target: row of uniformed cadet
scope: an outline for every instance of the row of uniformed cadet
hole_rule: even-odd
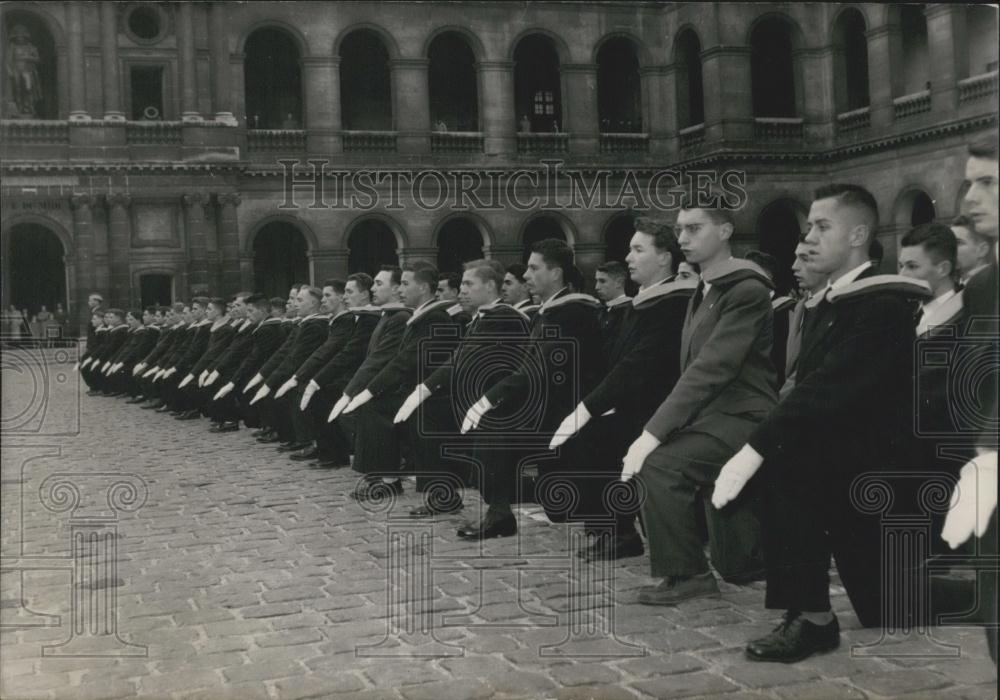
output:
[[[412,471],[425,497],[414,518],[460,511],[464,487],[477,486],[489,508],[483,517],[459,528],[458,536],[475,540],[515,534],[514,502],[535,499],[553,522],[583,521],[588,538],[577,554],[588,560],[638,556],[645,551],[635,520],[643,522],[656,584],[639,590],[638,603],[663,606],[720,593],[710,566],[731,583],[767,578],[767,607],[786,611],[781,625],[746,648],[750,660],[792,661],[839,646],[839,624],[830,610],[828,568],[831,554],[861,624],[880,625],[921,570],[919,565],[885,578],[880,514],[859,506],[859,483],[876,476],[944,471],[964,481],[993,479],[993,510],[970,516],[968,487],[940,528],[954,545],[974,534],[995,550],[995,434],[980,430],[979,462],[945,464],[939,437],[958,435],[956,425],[941,426],[950,390],[914,364],[916,332],[969,339],[964,323],[971,315],[996,320],[996,149],[970,158],[970,218],[964,221],[969,246],[985,240],[964,290],[955,287],[959,233],[937,224],[917,228],[902,240],[899,275],[881,275],[870,259],[879,216],[873,196],[856,185],[831,185],[817,190],[792,267],[802,298],[774,298],[775,261],[767,255],[732,256],[733,217],[727,209],[682,208],[674,224],[638,218],[625,265],[603,264],[596,273],[597,299],[581,293],[570,247],[550,238],[534,245],[526,266],[504,267],[489,259],[468,262],[459,282],[423,262],[292,290],[285,314],[260,295],[239,294],[228,311],[223,301],[200,299],[143,318],[110,310],[84,362],[84,377],[96,390],[122,394],[183,419],[209,415],[220,432],[258,424],[257,439],[321,468],[352,464],[364,476],[351,495],[360,501],[403,489],[401,477]],[[917,397],[936,431],[930,441],[914,433],[914,382],[931,387]],[[995,388],[987,386],[981,400],[996,423]],[[899,507],[910,508],[918,489],[900,488]],[[625,274],[639,289],[632,298],[624,294]],[[897,622],[913,623],[922,611],[914,609]],[[973,177],[981,161],[993,172]]]

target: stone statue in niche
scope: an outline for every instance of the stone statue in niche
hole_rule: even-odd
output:
[[[7,95],[9,100],[7,111],[9,116],[15,118],[37,118],[37,105],[42,99],[42,89],[39,74],[40,55],[27,28],[22,25],[14,25],[8,36],[8,46],[5,58]]]

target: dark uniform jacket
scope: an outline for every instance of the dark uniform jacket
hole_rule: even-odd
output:
[[[393,303],[381,306],[381,316],[370,337],[365,358],[344,389],[343,393],[352,398],[366,388],[371,381],[394,357],[402,339],[406,324],[412,314],[412,310],[400,304]]]
[[[349,310],[343,310],[330,320],[328,324],[326,340],[297,368],[294,375],[300,384],[308,383],[347,343],[350,338],[355,325],[356,316]]]
[[[422,343],[433,337],[438,339],[432,342],[440,346],[440,352],[450,354],[458,343],[459,335],[458,329],[448,311],[452,304],[448,301],[431,301],[414,310],[406,324],[395,355],[387,362],[365,387],[376,397],[384,393],[410,392],[429,373],[429,368],[424,360],[428,359],[426,352],[422,352]],[[435,334],[435,329],[443,330],[450,326],[455,332],[446,337]],[[422,369],[424,376],[418,376]]]
[[[280,345],[258,370],[258,371],[265,379],[279,367],[293,346],[299,330],[299,326],[302,320],[301,316],[294,319],[278,319],[274,325],[282,332],[282,341]]]
[[[266,376],[265,383],[273,390],[278,388],[294,375],[295,371],[322,345],[328,335],[329,315],[321,314],[313,314],[303,318],[295,332],[288,337],[293,340],[280,364]]]
[[[178,375],[182,377],[189,373],[208,348],[211,332],[212,322],[205,319],[192,326],[193,333],[188,343],[176,364]]]
[[[333,355],[330,359],[312,378],[322,389],[334,393],[342,393],[344,387],[350,380],[364,360],[374,331],[382,318],[378,307],[366,306],[351,310],[353,322],[349,335],[341,349]]]
[[[223,352],[206,368],[211,372],[217,371],[220,377],[229,377],[233,372],[243,361],[252,348],[253,342],[252,334],[257,325],[249,319],[245,319],[234,325],[234,334]]]
[[[204,371],[212,366],[224,352],[235,335],[236,331],[235,327],[228,320],[218,325],[212,324],[209,330],[209,338],[204,352],[189,372],[197,378]]]
[[[249,353],[245,355],[240,363],[233,371],[231,376],[224,378],[238,387],[242,386],[258,373],[266,362],[273,357],[286,338],[281,326],[281,320],[269,318],[261,322],[250,331],[251,339],[251,347]]]
[[[622,327],[631,307],[631,298],[624,295],[607,303],[599,312],[599,318],[604,354],[606,362],[610,359],[615,344],[620,335]]]

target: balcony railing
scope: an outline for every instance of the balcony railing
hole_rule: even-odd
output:
[[[180,144],[183,140],[182,123],[178,121],[137,121],[133,122],[126,122],[125,130],[127,143],[131,145],[151,145]]]
[[[756,139],[762,141],[802,141],[804,131],[802,118],[770,117],[756,117],[754,121],[754,134]]]
[[[869,127],[871,122],[870,109],[868,106],[838,114],[836,118],[838,132],[843,133],[859,130]]]
[[[342,131],[343,147],[344,152],[395,152],[397,133],[393,131]]]
[[[642,153],[648,152],[649,146],[649,135],[645,133],[600,133],[600,149],[603,154],[619,154]]]
[[[249,150],[258,151],[303,152],[306,148],[306,132],[302,130],[268,129],[247,129],[247,145]]]
[[[931,98],[929,89],[920,92],[893,99],[894,113],[895,119],[902,119],[930,111],[931,107]]]
[[[559,154],[568,152],[569,135],[564,133],[517,133],[517,149],[519,154]]]
[[[705,125],[702,123],[680,129],[678,133],[679,145],[682,148],[689,148],[703,143],[705,138]]]
[[[431,132],[431,147],[434,153],[475,153],[482,152],[484,148],[484,139],[482,133],[478,132]]]
[[[962,104],[987,97],[997,92],[998,71],[991,71],[991,72],[960,80],[958,84],[959,92],[959,102]]]
[[[69,127],[68,122],[62,121],[32,120],[3,120],[0,124],[0,141],[9,144],[43,144],[52,145],[69,144]]]

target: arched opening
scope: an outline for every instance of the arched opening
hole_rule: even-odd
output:
[[[140,276],[139,280],[141,304],[143,308],[152,305],[169,305],[173,299],[173,275],[165,273],[145,273]]]
[[[773,256],[778,261],[779,277],[775,280],[776,294],[785,294],[793,285],[793,277],[791,267],[794,261],[795,249],[805,225],[805,213],[796,201],[786,199],[780,199],[767,205],[757,219],[758,249]]]
[[[305,237],[296,225],[283,221],[274,221],[262,227],[255,237],[253,242],[254,274],[254,288],[270,297],[277,296],[284,298],[292,284],[309,281],[308,243]]]
[[[300,53],[295,40],[285,31],[273,27],[255,30],[245,42],[244,82],[248,127],[256,129],[302,129],[302,95]]]
[[[58,119],[57,81],[57,65],[55,44],[50,32],[42,20],[32,13],[20,11],[4,12],[3,33],[6,45],[2,53],[3,69],[3,117],[11,119]]]
[[[753,113],[755,117],[771,118],[794,117],[798,116],[795,85],[795,71],[793,53],[792,28],[787,21],[776,17],[769,17],[758,23],[751,34],[751,74]]]
[[[848,8],[839,15],[834,30],[834,88],[836,109],[839,114],[866,107],[870,104],[868,70],[868,54],[865,22],[861,12],[853,8]]]
[[[442,227],[437,238],[438,255],[437,260],[437,266],[440,272],[462,272],[462,267],[464,263],[483,257],[483,238],[475,222],[466,218],[457,218],[447,221]]]
[[[899,15],[901,51],[900,50],[901,65],[892,67],[897,85],[895,96],[909,95],[930,89],[929,78],[929,59],[927,27],[923,4],[899,5]]]
[[[966,31],[965,40],[967,48],[967,60],[963,77],[971,77],[998,70],[998,55],[1000,55],[1000,45],[997,41],[998,25],[998,11],[995,6],[987,5],[967,5],[966,10]]]
[[[344,38],[340,46],[340,96],[343,128],[349,130],[366,130],[375,131],[392,129],[392,105],[389,54],[381,38],[373,31],[359,28]]]
[[[43,304],[50,313],[60,304],[68,308],[64,258],[65,252],[58,235],[42,224],[26,222],[12,226],[6,234],[9,246],[4,266],[4,278],[9,281],[9,303],[15,305],[18,310],[27,310],[28,319],[39,312]]]
[[[542,35],[534,34],[523,38],[518,44],[514,52],[515,110],[519,131],[544,132],[560,131],[562,125],[559,57],[551,39]]]
[[[642,133],[641,80],[639,70],[639,61],[634,44],[626,38],[619,37],[610,39],[602,45],[597,55],[597,79],[598,111],[601,133]]]
[[[348,266],[349,273],[362,272],[374,276],[382,265],[398,265],[397,241],[392,231],[386,223],[377,219],[367,219],[355,224],[348,238],[348,247],[349,251]]]
[[[629,251],[630,240],[635,232],[632,214],[619,214],[608,223],[604,234],[605,246],[604,261],[618,261],[624,263]]]
[[[930,223],[934,221],[936,217],[936,213],[934,203],[930,196],[921,191],[916,191],[913,195],[911,204],[909,210],[909,222],[911,227],[915,227],[926,223]]]
[[[435,130],[464,131],[479,131],[477,72],[474,53],[465,38],[455,32],[448,32],[435,37],[428,50],[429,65],[428,76],[431,120]]]
[[[679,129],[704,123],[704,92],[703,88],[700,40],[692,30],[685,30],[677,37],[675,49],[675,75],[677,116]]]
[[[551,216],[543,215],[534,218],[525,226],[523,237],[523,251],[522,262],[526,262],[530,256],[532,245],[538,241],[549,238],[553,238],[566,241],[566,235],[558,219]]]

